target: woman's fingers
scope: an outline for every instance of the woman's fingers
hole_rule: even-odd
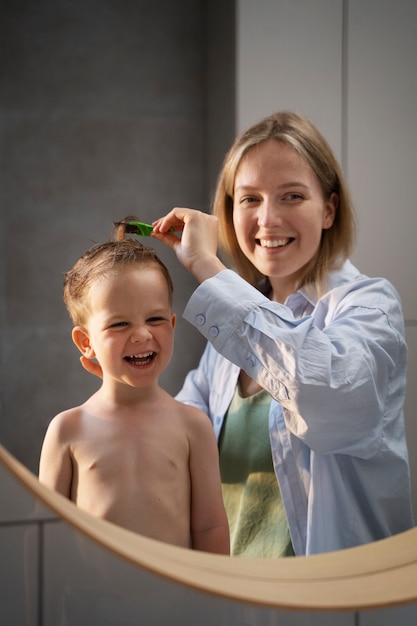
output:
[[[165,234],[171,229],[177,232],[183,231],[186,223],[192,220],[198,220],[200,215],[204,215],[200,211],[187,208],[175,207],[166,215],[153,222],[154,232],[158,234]]]
[[[200,281],[213,275],[224,268],[217,257],[218,229],[218,219],[212,215],[192,209],[176,207],[167,214],[154,222],[152,235],[174,250],[179,261]],[[171,233],[170,228],[181,233],[181,237]]]

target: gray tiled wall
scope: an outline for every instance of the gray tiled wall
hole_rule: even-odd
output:
[[[208,159],[217,140],[209,139],[212,118],[207,111],[208,80],[216,80],[217,87],[228,84],[224,72],[230,70],[232,58],[218,71],[214,70],[215,55],[206,52],[209,41],[220,50],[226,38],[215,44],[225,24],[207,33],[208,17],[216,4],[199,0],[140,0],[120,3],[113,0],[42,0],[36,1],[3,2],[0,7],[1,51],[0,58],[2,159],[0,165],[1,212],[0,253],[1,402],[0,441],[33,471],[37,471],[40,447],[47,424],[58,411],[83,401],[100,383],[81,368],[70,335],[71,326],[62,302],[61,289],[63,274],[91,244],[109,237],[113,220],[134,213],[149,222],[174,206],[208,207],[210,191]],[[189,369],[196,364],[203,347],[202,337],[180,318],[186,301],[195,285],[176,260],[173,253],[153,242],[172,272],[175,285],[175,308],[179,316],[174,360],[160,382],[169,392],[176,393]],[[222,118],[224,143],[233,135],[230,112],[234,103],[223,98]],[[233,3],[227,2],[222,6],[229,9]]]

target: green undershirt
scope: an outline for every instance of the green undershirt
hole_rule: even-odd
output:
[[[273,466],[269,436],[268,423],[270,400],[269,394],[263,390],[247,398],[241,397],[238,386],[225,418],[219,444],[223,497],[229,522],[231,543],[231,555],[245,557],[261,557],[276,558],[294,555],[291,543],[285,511]]]

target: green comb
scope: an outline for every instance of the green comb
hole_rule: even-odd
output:
[[[149,224],[137,221],[131,221],[127,222],[114,222],[114,226],[119,226],[124,223],[125,227],[125,232],[128,233],[146,237],[151,235],[153,230],[153,226]],[[170,231],[175,232],[173,228],[171,228]]]
[[[137,221],[131,221],[127,222],[114,222],[114,226],[119,226],[123,224],[125,225],[125,232],[128,233],[135,234],[141,236],[150,236],[153,229],[152,225]]]

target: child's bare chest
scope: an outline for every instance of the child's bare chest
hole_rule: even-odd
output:
[[[75,467],[79,479],[95,476],[97,480],[114,482],[122,480],[127,483],[133,479],[137,481],[141,476],[152,475],[154,480],[159,476],[167,478],[172,473],[188,471],[188,444],[186,436],[180,432],[165,431],[138,425],[113,424],[105,424],[103,428],[87,430],[72,446],[72,454]]]

